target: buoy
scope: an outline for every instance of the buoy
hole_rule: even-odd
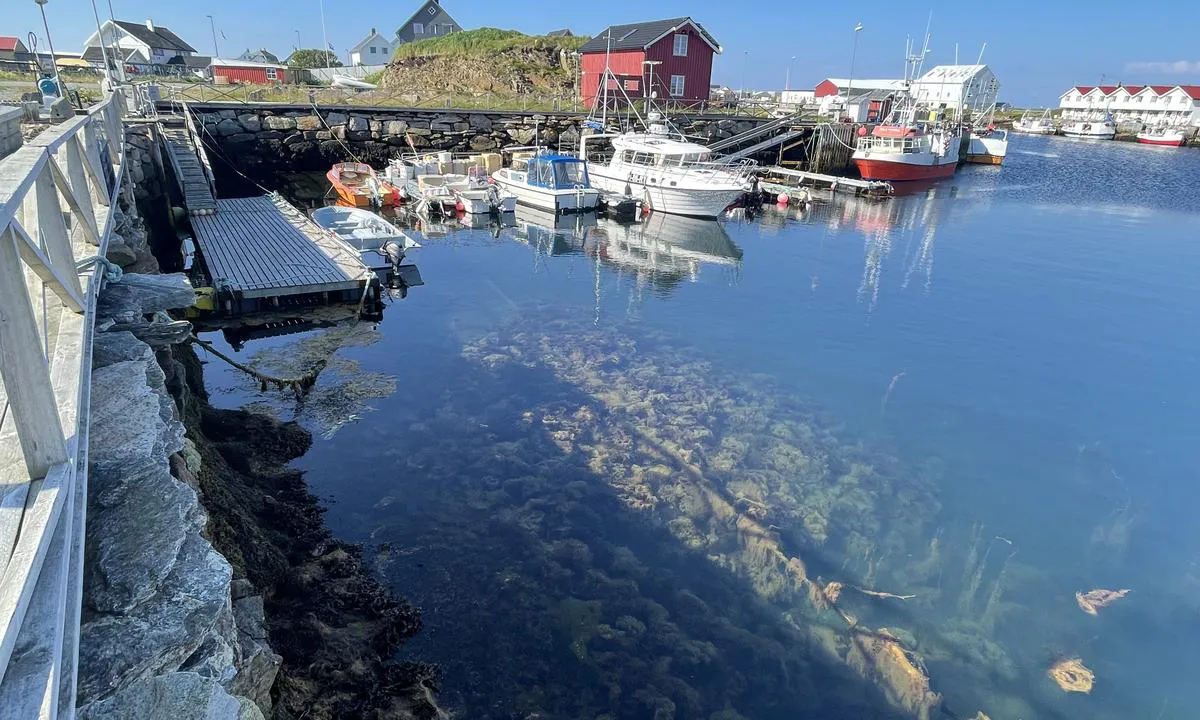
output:
[[[777,197],[777,204],[782,205],[786,205],[789,203],[790,199],[787,193],[783,192],[780,192]]]
[[[460,201],[458,201],[455,206],[457,211],[462,213],[465,209],[465,205]]]
[[[865,137],[867,134],[867,130],[865,126],[863,127],[859,127],[857,131],[857,135],[860,137]]]

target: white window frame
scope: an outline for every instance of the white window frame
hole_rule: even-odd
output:
[[[424,35],[425,33],[424,23],[419,22],[415,22],[412,24],[412,28],[414,35]]]
[[[670,78],[669,94],[673,97],[682,97],[685,93],[686,75],[671,75]],[[676,81],[678,81],[678,92],[676,89]]]
[[[377,54],[378,51],[376,46],[370,46],[369,51],[370,54]]]
[[[278,75],[277,68],[272,67],[268,67],[266,70],[266,76],[268,80],[277,81],[278,79]]]
[[[686,33],[678,33],[674,35],[673,44],[673,55],[676,57],[687,57],[688,53],[689,37]]]

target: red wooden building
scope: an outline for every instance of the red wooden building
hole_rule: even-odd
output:
[[[213,58],[209,67],[215,83],[225,84],[264,84],[287,83],[291,78],[287,77],[288,69],[284,63],[266,63],[241,59]],[[224,82],[217,78],[226,78]]]
[[[611,90],[619,97],[618,84],[633,101],[654,92],[660,100],[675,100],[687,103],[697,103],[709,100],[713,56],[723,50],[714,38],[698,23],[687,17],[622,25],[613,25],[594,37],[580,48],[580,94],[585,106],[591,107],[596,98],[606,66],[610,68],[615,78],[609,80]],[[649,87],[653,73],[653,87]]]

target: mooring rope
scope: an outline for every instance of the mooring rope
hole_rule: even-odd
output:
[[[212,343],[203,340],[191,335],[186,341],[199,345],[215,356],[234,367],[248,374],[259,382],[261,391],[266,391],[269,385],[273,385],[279,389],[291,388],[298,396],[307,393],[315,384],[319,375],[327,365],[326,359],[318,360],[312,369],[300,376],[293,378],[282,378],[268,375],[239,362],[217,350]]]

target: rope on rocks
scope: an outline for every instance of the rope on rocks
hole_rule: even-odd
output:
[[[327,360],[319,360],[312,369],[300,376],[293,378],[282,378],[268,375],[246,365],[240,363],[216,349],[211,343],[192,336],[187,341],[198,345],[235,368],[248,374],[260,383],[260,390],[265,392],[270,384],[281,390],[289,387],[299,396],[306,394],[315,384],[319,374],[327,366]]]

